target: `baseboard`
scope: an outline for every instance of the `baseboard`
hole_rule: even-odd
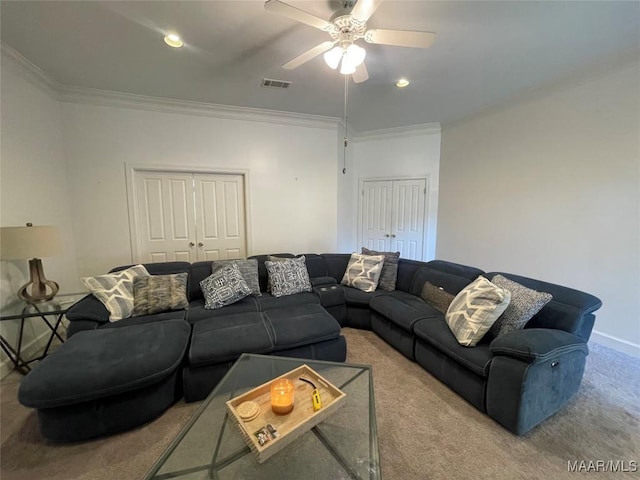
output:
[[[635,357],[640,358],[640,345],[605,334],[594,330],[592,332],[590,340],[613,349]]]
[[[38,356],[43,352],[49,339],[51,331],[48,329],[41,333],[41,334],[22,346],[21,357],[28,359]],[[10,359],[3,354],[3,359],[0,363],[0,380],[13,371],[14,367]],[[63,320],[57,331],[63,339],[66,335],[66,320]],[[54,342],[55,345],[59,344],[59,339]],[[53,350],[50,348],[49,353]]]

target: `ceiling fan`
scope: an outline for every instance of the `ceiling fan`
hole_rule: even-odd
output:
[[[284,69],[294,69],[323,53],[325,61],[332,69],[336,69],[340,64],[340,73],[347,75],[352,74],[354,82],[359,83],[366,81],[369,77],[364,61],[366,54],[365,49],[354,43],[363,37],[366,43],[421,48],[429,48],[436,37],[433,32],[408,31],[380,29],[367,29],[365,24],[384,0],[351,0],[343,2],[343,8],[334,14],[328,21],[278,0],[266,0],[265,9],[327,32],[332,39],[322,43],[297,56],[283,65]]]

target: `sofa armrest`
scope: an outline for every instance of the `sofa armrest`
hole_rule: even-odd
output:
[[[70,307],[65,315],[69,321],[82,320],[93,320],[99,322],[109,322],[109,312],[102,302],[91,294],[89,294]]]
[[[586,356],[588,352],[587,344],[578,336],[561,330],[551,329],[524,329],[511,332],[497,337],[490,343],[490,350],[494,356],[500,355],[507,356],[532,364],[544,362],[553,357],[573,352],[582,352]]]

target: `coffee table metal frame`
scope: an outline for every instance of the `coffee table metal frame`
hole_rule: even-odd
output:
[[[343,382],[334,384],[343,391],[362,375],[368,375],[368,439],[369,453],[368,464],[363,466],[362,459],[350,459],[347,452],[343,452],[332,440],[331,435],[323,431],[323,423],[319,424],[266,462],[278,462],[281,454],[291,448],[289,455],[296,451],[296,443],[301,441],[306,435],[314,435],[342,469],[340,478],[377,480],[381,478],[372,371],[370,366],[353,364],[254,354],[242,354],[220,382],[209,395],[178,435],[152,467],[145,478],[147,480],[159,480],[183,478],[219,479],[221,471],[235,462],[241,461],[250,462],[259,473],[259,466],[249,447],[244,443],[229,454],[221,454],[225,435],[226,429],[234,429],[239,437],[238,427],[236,426],[225,408],[219,431],[211,431],[211,436],[217,435],[213,450],[210,454],[210,463],[196,462],[198,464],[167,471],[164,467],[176,450],[198,422],[204,420],[203,416],[213,400],[220,401],[220,395],[226,401],[283,373],[305,364],[322,374],[324,369],[337,368],[353,369],[353,374]],[[236,372],[247,366],[246,362],[271,362],[279,368],[276,373],[266,378],[251,378],[250,383],[237,390],[228,391],[229,384],[235,383]],[[347,392],[346,406],[350,399]],[[258,475],[252,478],[262,478]]]

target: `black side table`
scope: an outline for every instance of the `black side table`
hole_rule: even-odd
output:
[[[53,340],[56,336],[64,344],[64,340],[57,331],[67,310],[75,303],[88,294],[84,293],[82,294],[73,294],[59,295],[50,301],[34,304],[29,304],[25,302],[21,302],[0,310],[0,321],[16,320],[20,320],[17,347],[12,346],[4,336],[0,333],[0,346],[12,362],[15,369],[24,374],[31,370],[30,364],[35,361],[40,360],[47,356]],[[35,358],[25,360],[21,355],[24,327],[25,321],[32,318],[39,318],[47,325],[51,332],[43,353]],[[53,325],[48,318],[50,316],[55,318]]]

